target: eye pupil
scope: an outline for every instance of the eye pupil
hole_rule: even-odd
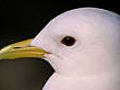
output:
[[[67,36],[63,38],[61,42],[63,44],[67,46],[72,46],[75,42],[76,41],[73,37],[69,36]]]

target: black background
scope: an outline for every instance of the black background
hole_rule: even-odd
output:
[[[103,0],[56,0],[57,1],[49,0],[50,1],[46,0],[1,0],[0,2],[2,10],[1,13],[1,20],[2,25],[0,29],[0,48],[12,43],[30,38],[34,38],[50,20],[61,13],[65,12],[65,11],[77,8],[84,7],[96,7],[105,9],[113,11],[119,14],[120,12],[120,6],[118,1],[112,0],[107,1]],[[29,58],[25,59],[18,59],[11,61],[8,60],[4,61],[0,61],[0,90],[41,90],[42,87],[48,78],[53,72],[53,70],[47,62],[43,60],[39,59],[32,58]]]

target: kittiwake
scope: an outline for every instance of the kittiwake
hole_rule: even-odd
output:
[[[0,58],[3,59],[10,59],[28,57],[34,57],[43,58],[51,64],[55,71],[54,73],[48,80],[43,88],[43,90],[120,90],[120,35],[120,15],[117,14],[111,11],[106,10],[102,9],[89,7],[84,7],[86,8],[80,8],[71,10],[64,13],[56,17],[47,24],[43,29],[34,39],[25,41],[15,44],[10,45],[2,49],[0,53],[1,53]]]

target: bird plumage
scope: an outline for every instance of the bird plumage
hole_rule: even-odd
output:
[[[113,12],[107,10],[96,8],[92,8],[88,7],[86,8],[80,8],[68,11],[60,15],[59,15],[49,22],[37,36],[33,39],[26,40],[21,42],[6,46],[6,47],[0,50],[0,59],[11,59],[29,57],[33,57],[42,58],[49,62],[52,66],[54,68],[55,72],[49,79],[45,85],[43,89],[44,90],[120,90],[120,77],[119,79],[120,73],[120,19],[120,15],[117,14]]]
[[[78,8],[80,9],[76,9],[68,11],[56,17],[48,23],[48,24],[35,38],[32,42],[31,45],[39,47],[44,49],[53,53],[54,54],[46,55],[46,60],[52,65],[55,70],[55,72],[50,78],[46,84],[43,90],[120,90],[120,85],[119,87],[120,80],[119,78],[120,72],[119,68],[120,64],[120,47],[119,49],[120,43],[120,16],[117,14],[110,11],[105,10],[96,8]],[[60,41],[66,36],[71,36],[75,38],[76,39],[76,43],[72,46],[68,47],[69,46],[63,45]]]

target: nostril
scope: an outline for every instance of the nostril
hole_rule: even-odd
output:
[[[18,49],[22,47],[14,47],[14,49]]]
[[[29,45],[27,46],[19,47],[21,46],[14,47],[14,49],[24,48],[29,47],[33,47]]]

